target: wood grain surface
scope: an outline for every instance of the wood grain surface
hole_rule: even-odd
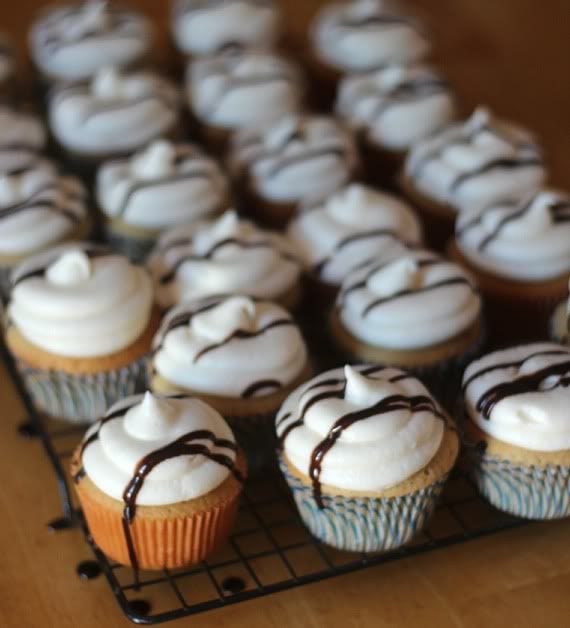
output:
[[[229,628],[257,626],[333,627],[390,626],[518,626],[567,626],[570,613],[570,523],[560,522],[534,525],[306,587],[175,622],[171,625]],[[429,22],[439,62],[456,88],[467,111],[481,102],[535,130],[545,142],[554,184],[570,188],[570,90],[568,86],[570,50],[570,2],[566,0],[416,0]],[[57,492],[51,469],[37,441],[24,441],[15,431],[23,412],[4,372],[0,369],[0,627],[5,628],[63,628],[118,627],[131,625],[121,614],[103,578],[82,583],[73,572],[78,561],[92,558],[78,531],[49,535],[45,523],[58,514]],[[38,7],[48,4],[37,0],[3,1],[1,28],[11,33],[21,45],[23,58],[26,29]],[[283,0],[289,31],[300,50],[308,20],[321,2],[317,0]],[[166,49],[166,0],[140,0],[131,3],[157,18],[163,54]]]

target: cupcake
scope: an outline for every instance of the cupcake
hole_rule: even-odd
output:
[[[286,117],[259,130],[247,130],[237,134],[234,139],[230,159],[230,165],[244,198],[244,209],[262,224],[279,229],[284,228],[295,215],[300,204],[315,202],[327,196],[354,178],[358,168],[358,157],[353,138],[347,129],[333,117],[304,115]]]
[[[299,214],[289,225],[288,236],[302,255],[310,288],[306,294],[318,296],[321,303],[330,303],[334,298],[340,285],[349,273],[357,267],[373,259],[386,259],[396,257],[404,253],[407,247],[413,247],[421,244],[422,236],[420,224],[412,209],[398,198],[360,184],[349,184],[322,202],[300,208]]]
[[[10,287],[10,276],[14,268],[26,258],[63,241],[86,238],[90,234],[91,222],[87,208],[87,193],[80,181],[72,177],[57,175],[51,162],[43,159],[30,169],[25,169],[16,174],[0,174],[0,294],[4,299],[8,298]]]
[[[270,48],[277,41],[279,14],[277,4],[272,0],[190,0],[174,0],[172,8],[171,29],[178,50],[187,56],[202,56],[215,53],[229,46]]]
[[[355,0],[332,2],[324,6],[314,19],[310,33],[310,49],[307,56],[307,60],[314,76],[323,104],[332,102],[338,81],[346,74],[370,72],[391,64],[407,64],[417,61],[427,54],[429,46],[424,34],[416,20],[403,12],[399,2],[390,0]]]
[[[496,341],[502,343],[543,338],[553,309],[567,294],[568,278],[570,274],[570,196],[551,190],[544,190],[521,202],[500,203],[483,210],[467,210],[460,212],[457,222],[456,235],[449,248],[450,255],[468,268],[476,278],[487,305],[491,327]]]
[[[9,38],[0,32],[0,102],[11,101],[14,99],[16,88],[15,82],[16,72],[16,62],[14,49]]]
[[[303,83],[300,71],[293,63],[274,52],[230,50],[193,61],[188,66],[186,82],[186,92],[188,104],[199,133],[206,144],[214,151],[220,153],[224,151],[233,132],[246,128],[254,128],[285,115],[299,111],[303,98]]]
[[[474,362],[466,369],[463,381],[465,409],[465,437],[472,443],[479,443],[478,454],[473,456],[471,474],[481,494],[495,507],[513,515],[530,519],[552,519],[570,516],[570,361],[570,348],[557,344],[542,343],[519,346],[492,353]]]
[[[479,108],[466,122],[451,126],[415,146],[407,157],[400,182],[404,191],[421,212],[430,241],[435,248],[442,249],[452,234],[457,211],[467,209],[474,211],[481,210],[505,201],[511,202],[522,199],[537,191],[545,179],[546,173],[541,151],[534,139],[529,133],[509,123],[495,119],[485,108]]]
[[[228,211],[215,221],[178,227],[165,233],[160,239],[147,263],[154,278],[156,302],[164,310],[174,305],[207,297],[228,294],[237,294],[275,301],[289,309],[296,305],[300,297],[300,284],[301,263],[293,247],[286,238],[275,233],[259,229],[251,221],[239,219],[234,211]]]
[[[47,141],[47,134],[41,121],[35,116],[27,113],[23,113],[5,105],[0,105],[0,176],[16,174],[26,169],[36,168],[40,160],[40,153],[45,149]]]
[[[115,69],[105,68],[98,72],[91,83],[85,85],[63,86],[53,91],[49,101],[49,123],[51,132],[64,154],[73,165],[78,162],[88,165],[96,165],[107,159],[127,155],[143,147],[152,140],[162,137],[172,137],[178,132],[179,126],[180,101],[177,89],[169,81],[151,73],[119,74]]]
[[[356,361],[364,361],[407,369],[417,374],[443,404],[453,405],[459,387],[461,371],[466,361],[480,346],[482,339],[481,298],[471,277],[460,266],[428,251],[408,251],[402,257],[371,262],[358,268],[348,275],[342,285],[331,319],[332,339],[345,356]]]
[[[393,185],[397,174],[403,165],[407,151],[419,142],[445,127],[453,120],[455,113],[454,98],[449,85],[436,71],[422,65],[392,65],[370,73],[347,75],[340,83],[336,104],[336,111],[356,132],[359,138],[369,179],[383,185]]]
[[[422,530],[434,509],[459,450],[459,440],[453,423],[417,379],[399,370],[377,366],[348,366],[324,373],[295,390],[284,403],[276,419],[276,428],[280,446],[280,465],[304,523],[319,540],[338,549],[359,552],[389,551],[406,544]]]
[[[132,157],[105,162],[98,171],[96,185],[96,194],[99,207],[104,216],[104,228],[107,239],[113,247],[136,261],[144,260],[162,231],[213,216],[221,212],[229,206],[229,193],[227,181],[218,164],[203,153],[197,146],[190,144],[175,144],[165,140],[156,140]]]
[[[72,459],[71,471],[75,481],[75,487],[91,536],[98,547],[113,560],[136,570],[173,569],[200,562],[218,548],[228,537],[236,517],[245,473],[245,465],[229,427],[217,412],[197,399],[156,397],[148,393],[127,398],[112,407],[103,418],[90,427]]]
[[[104,0],[87,0],[83,2],[57,6],[48,8],[32,26],[29,36],[30,53],[35,67],[43,81],[49,84],[63,82],[78,82],[90,80],[100,69],[110,66],[122,68],[131,68],[143,65],[149,55],[152,43],[152,32],[150,22],[140,14],[126,10]]]
[[[101,247],[87,243],[75,243],[54,248],[29,259],[16,268],[12,275],[10,299],[7,309],[6,345],[12,355],[25,387],[38,410],[50,416],[74,422],[92,422],[103,414],[109,405],[124,397],[144,390],[146,382],[146,358],[159,321],[152,309],[152,282],[144,269],[131,265],[127,258],[110,253]]]
[[[220,412],[230,423],[238,440],[248,455],[250,469],[262,461],[273,458],[274,447],[273,418],[283,401],[294,388],[311,376],[306,347],[299,329],[290,315],[278,305],[241,296],[222,296],[180,305],[167,313],[153,342],[151,388],[153,392],[165,394],[190,394],[201,399]]]

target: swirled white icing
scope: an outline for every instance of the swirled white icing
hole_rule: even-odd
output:
[[[560,451],[570,449],[570,415],[568,411],[570,404],[570,348],[552,343],[537,343],[494,352],[475,361],[466,369],[463,380],[466,409],[469,416],[481,430],[500,441],[534,451]]]
[[[82,459],[83,468],[91,481],[103,492],[111,498],[122,501],[125,490],[135,475],[141,460],[188,435],[187,444],[206,446],[211,453],[227,456],[231,462],[236,460],[236,450],[225,445],[224,441],[235,446],[235,441],[230,429],[221,416],[214,409],[197,399],[158,397],[148,392],[143,396],[129,397],[112,407],[104,418],[90,427],[84,438],[84,444],[90,437],[95,439],[84,448]],[[164,459],[145,475],[142,487],[136,497],[135,505],[156,506],[178,503],[205,495],[220,485],[230,474],[230,469],[199,453],[189,455],[185,453]],[[190,434],[198,432],[210,432],[220,443],[207,438],[192,438]]]
[[[356,0],[352,2],[333,2],[324,7],[315,19],[311,32],[312,43],[316,54],[321,60],[343,72],[361,72],[376,69],[391,63],[409,63],[418,60],[427,53],[429,46],[417,23],[411,17],[404,15],[398,2],[387,0]]]
[[[255,397],[273,393],[293,382],[300,374],[307,362],[307,352],[301,333],[291,317],[284,309],[270,302],[254,301],[248,297],[235,296],[202,300],[179,306],[169,311],[153,343],[154,355],[152,365],[158,374],[173,385],[191,391],[230,397]]]
[[[144,269],[134,266],[124,257],[108,253],[87,243],[75,243],[54,248],[25,260],[13,273],[11,299],[8,309],[8,316],[22,335],[34,345],[50,353],[71,358],[94,358],[113,354],[127,347],[138,339],[147,327],[150,318],[152,303],[152,282]]]
[[[120,75],[115,69],[104,68],[96,74],[91,84],[59,88],[55,90],[49,102],[49,122],[51,130],[58,142],[67,149],[82,154],[98,156],[137,150],[152,140],[172,131],[178,122],[180,99],[176,87],[165,79],[150,73],[135,73]]]
[[[7,173],[28,167],[38,160],[38,153],[44,149],[46,142],[46,134],[43,124],[35,116],[20,112],[6,106],[0,106],[0,173]]]
[[[98,204],[106,215],[139,227],[151,229],[161,229],[202,219],[224,209],[228,193],[228,185],[225,176],[216,162],[207,156],[196,146],[189,144],[174,144],[165,140],[156,140],[139,153],[127,159],[107,162],[99,169],[96,188]]]
[[[257,298],[274,299],[284,295],[295,286],[299,278],[301,266],[292,246],[285,238],[275,233],[259,229],[250,221],[239,219],[234,211],[228,211],[216,221],[178,227],[165,233],[160,239],[148,263],[155,282],[156,301],[164,308],[177,304],[209,296],[228,294],[241,294]]]
[[[272,52],[260,51],[239,51],[237,52],[226,52],[192,61],[188,67],[186,86],[187,98],[191,109],[199,121],[214,127],[234,130],[250,127],[256,127],[287,114],[296,112],[300,109],[302,98],[302,80],[298,68],[284,58]]]
[[[270,0],[174,0],[171,25],[177,47],[184,53],[194,55],[204,55],[214,53],[228,46],[235,45],[242,46],[269,47],[277,40],[279,13],[275,2]]]
[[[322,374],[300,387],[290,395],[281,408],[276,421],[278,437],[284,438],[283,446],[286,457],[297,470],[311,478],[310,469],[314,451],[328,437],[343,418],[358,413],[364,416],[344,430],[323,457],[320,478],[322,484],[346,490],[376,492],[399,484],[427,466],[437,452],[442,442],[445,424],[441,410],[420,381],[396,369],[376,367],[346,366]],[[300,420],[300,425],[287,433],[288,427]],[[394,408],[390,403],[396,400],[400,402]]]
[[[419,349],[436,345],[457,336],[474,324],[480,314],[481,300],[469,275],[458,265],[427,251],[408,251],[403,256],[385,261],[373,261],[349,274],[342,285],[336,305],[339,317],[345,328],[356,338],[372,346],[400,350]]]
[[[361,184],[349,184],[323,202],[311,207],[304,207],[289,226],[288,233],[291,240],[302,254],[308,270],[318,275],[322,281],[338,286],[354,268],[372,259],[397,257],[405,252],[407,246],[420,245],[422,237],[421,227],[418,219],[409,206],[397,198]]]
[[[404,151],[449,124],[453,118],[455,112],[454,99],[449,86],[435,71],[423,66],[413,65],[409,66],[389,66],[373,73],[349,75],[341,80],[336,106],[337,113],[362,134],[369,143],[394,151]]]
[[[467,122],[452,126],[416,145],[409,153],[405,167],[405,175],[423,195],[440,203],[447,204],[460,210],[485,208],[500,202],[518,200],[536,192],[545,179],[546,173],[541,151],[531,134],[511,124],[495,119],[485,108],[478,108]]]
[[[348,182],[351,178],[357,165],[357,154],[353,138],[346,128],[331,116],[287,116],[262,129],[242,131],[236,134],[230,163],[238,175],[245,175],[256,192],[270,201],[295,203],[315,201],[323,198]]]
[[[458,246],[467,259],[477,266],[495,275],[521,281],[541,281],[558,277],[570,273],[570,196],[555,191],[545,190],[524,201],[510,204],[504,203],[481,210],[466,210],[459,213],[456,224],[456,239]]]
[[[0,85],[5,84],[13,78],[15,71],[15,65],[14,51],[10,40],[2,33],[0,33]]]
[[[49,11],[32,26],[29,37],[31,54],[37,68],[52,80],[73,82],[87,80],[102,68],[107,66],[126,67],[139,62],[148,54],[152,43],[152,32],[150,22],[141,15],[115,7],[105,0],[91,0],[77,4],[72,4],[57,7]]]
[[[45,168],[41,167],[15,175],[0,175],[0,255],[16,256],[25,255],[44,249],[63,240],[87,220],[86,191],[79,180],[71,177],[58,177],[47,164]]]

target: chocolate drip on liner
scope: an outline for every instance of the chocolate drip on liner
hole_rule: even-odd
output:
[[[507,158],[496,159],[487,163],[473,171],[463,173],[456,178],[452,183],[450,187],[451,192],[455,191],[466,182],[477,177],[485,174],[493,170],[498,169],[512,170],[518,168],[543,165],[543,160],[539,156],[535,157]]]
[[[248,399],[254,397],[256,393],[262,390],[272,389],[273,390],[280,390],[282,386],[281,382],[274,380],[260,380],[262,381],[255,382],[249,386],[242,392],[241,397],[244,399]]]

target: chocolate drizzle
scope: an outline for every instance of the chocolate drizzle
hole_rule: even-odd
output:
[[[241,396],[242,398],[246,399],[254,397],[256,394],[262,390],[277,390],[281,389],[282,385],[280,381],[274,380],[261,380],[252,384],[245,389]]]
[[[455,192],[460,186],[469,181],[480,176],[488,173],[494,170],[513,170],[518,168],[531,167],[538,167],[543,165],[542,157],[538,156],[522,156],[518,158],[498,158],[484,164],[480,167],[472,171],[463,173],[455,178],[450,187],[450,192]]]

